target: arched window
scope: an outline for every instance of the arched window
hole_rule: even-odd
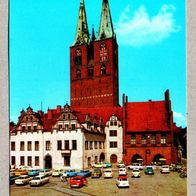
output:
[[[101,75],[103,75],[101,76],[106,75],[106,66],[105,65],[101,65]]]
[[[78,69],[76,71],[76,78],[79,79],[81,78],[81,71],[82,70]]]
[[[107,47],[105,43],[102,43],[100,46],[100,62],[106,61],[107,59],[108,54],[107,51]]]

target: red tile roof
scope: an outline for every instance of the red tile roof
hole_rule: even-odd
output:
[[[149,130],[153,131],[164,130],[170,130],[168,123],[169,115],[169,114],[166,108],[166,101],[151,101],[147,102],[132,102],[126,103],[127,124],[127,130],[130,131],[144,131]]]

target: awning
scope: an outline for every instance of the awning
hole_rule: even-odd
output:
[[[159,158],[159,161],[166,161],[166,159],[164,158]]]
[[[141,158],[137,158],[137,161],[143,161],[143,159]]]

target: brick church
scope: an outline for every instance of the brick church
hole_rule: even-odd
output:
[[[28,142],[25,135],[37,133],[44,134],[49,133],[52,135],[56,134],[55,138],[60,134],[67,137],[62,148],[60,147],[61,143],[58,139],[50,143],[50,137],[42,143],[46,143],[44,148],[47,148],[47,144],[54,145],[56,142],[57,149],[62,151],[58,158],[49,151],[43,156],[38,154],[34,154],[35,158],[40,161],[40,166],[48,165],[52,167],[61,163],[62,157],[62,164],[75,167],[73,162],[74,154],[73,147],[76,148],[76,141],[79,146],[80,142],[76,135],[81,132],[85,139],[83,147],[85,151],[81,153],[81,166],[89,166],[91,163],[103,160],[109,161],[113,163],[122,160],[127,164],[140,161],[146,164],[156,163],[162,161],[167,164],[173,163],[177,163],[177,143],[175,139],[176,135],[180,132],[180,128],[174,123],[169,90],[165,91],[163,100],[155,101],[150,100],[146,102],[129,102],[126,95],[122,94],[122,106],[119,102],[119,84],[118,45],[112,22],[112,19],[108,0],[103,0],[102,5],[102,9],[98,33],[96,36],[93,28],[90,36],[84,2],[84,0],[81,0],[75,38],[70,48],[70,107],[67,103],[62,109],[60,105],[55,109],[48,109],[47,114],[42,111],[34,112],[30,106],[26,111],[22,111],[16,126],[12,127],[11,132],[11,148],[15,149],[11,154],[11,164],[16,163],[19,158],[18,165],[24,164],[25,160],[28,165],[33,164],[33,157],[29,158],[24,154],[21,162],[21,157],[17,157],[20,150],[16,154],[17,136],[21,138],[17,140],[24,140],[28,148]],[[71,148],[68,141],[71,137],[75,138]],[[89,149],[100,149],[96,150],[89,154]],[[74,132],[75,135],[68,135]],[[24,137],[21,136],[24,132]]]

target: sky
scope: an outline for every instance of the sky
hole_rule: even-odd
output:
[[[178,126],[186,127],[186,50],[185,46],[186,42],[185,21],[185,1],[173,0],[125,0],[121,1],[113,0],[109,1],[114,29],[119,47],[119,87],[120,105],[122,102],[122,94],[125,93],[128,97],[129,102],[151,101],[164,100],[164,92],[169,88],[172,104],[172,108],[174,116],[174,120]],[[29,105],[36,111],[41,109],[46,112],[48,108],[52,109],[59,105],[64,106],[66,102],[70,103],[70,70],[69,47],[73,44],[76,30],[80,0],[74,0],[70,1],[62,0],[10,0],[10,29],[9,38],[10,72],[10,120],[16,123],[22,109],[26,109]],[[85,6],[90,34],[93,25],[97,34],[101,15],[102,0],[85,0]]]

